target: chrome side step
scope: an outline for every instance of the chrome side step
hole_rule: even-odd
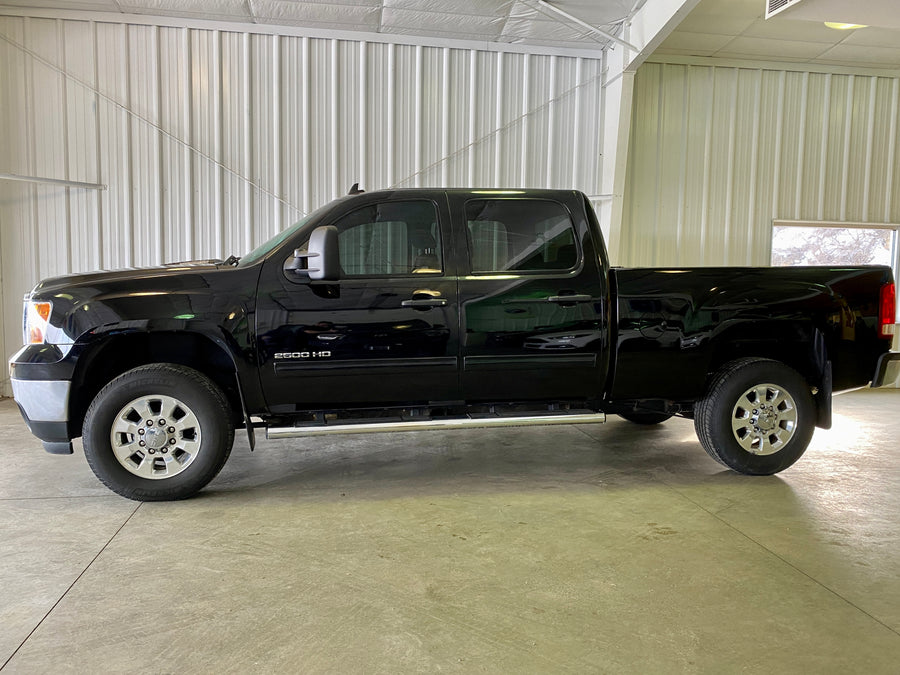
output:
[[[343,424],[319,424],[287,427],[267,428],[267,439],[277,439],[316,436],[331,434],[356,434],[455,429],[559,425],[564,424],[593,424],[606,422],[606,413],[587,412],[574,414],[538,414],[527,416],[494,416],[436,419],[431,419],[416,421],[398,421],[375,423],[366,422]]]

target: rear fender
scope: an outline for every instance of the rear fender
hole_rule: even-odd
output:
[[[726,363],[738,358],[751,357],[768,358],[785,364],[798,371],[813,389],[817,413],[816,426],[828,430],[832,425],[832,401],[833,387],[832,364],[828,352],[825,337],[820,330],[807,323],[795,322],[788,324],[774,322],[757,324],[747,336],[747,324],[742,324],[739,338],[730,341],[727,335],[723,335],[719,347],[716,351],[709,372],[716,372]]]

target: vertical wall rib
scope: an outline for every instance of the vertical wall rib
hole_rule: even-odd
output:
[[[636,74],[630,156],[625,197],[624,232],[628,233],[616,263],[630,265],[768,265],[773,219],[879,222],[900,222],[897,139],[900,80],[894,77],[803,72],[779,69],[647,63]]]

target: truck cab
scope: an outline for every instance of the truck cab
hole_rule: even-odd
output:
[[[261,383],[269,410],[276,413],[312,407],[373,403],[397,405],[491,401],[601,398],[608,364],[610,306],[606,252],[595,243],[582,194],[556,191],[451,191],[405,191],[365,194],[348,201],[314,230],[302,229],[262,266],[255,314]],[[321,242],[332,249],[309,252],[310,238],[322,227],[333,229]],[[333,268],[320,269],[330,255],[335,259]]]

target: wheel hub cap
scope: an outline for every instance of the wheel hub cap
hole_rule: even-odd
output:
[[[145,440],[146,446],[153,449],[160,449],[168,444],[169,436],[164,429],[149,429],[144,436]]]
[[[795,402],[791,394],[779,385],[768,383],[763,383],[750,388],[739,397],[732,414],[732,429],[736,440],[745,451],[757,455],[769,455],[780,451],[793,436],[797,427],[797,412]]]
[[[196,458],[201,442],[201,431],[199,422],[193,411],[182,401],[166,395],[148,395],[134,399],[121,408],[113,422],[110,437],[113,453],[119,463],[132,474],[149,479],[161,479],[170,478],[184,471]]]

